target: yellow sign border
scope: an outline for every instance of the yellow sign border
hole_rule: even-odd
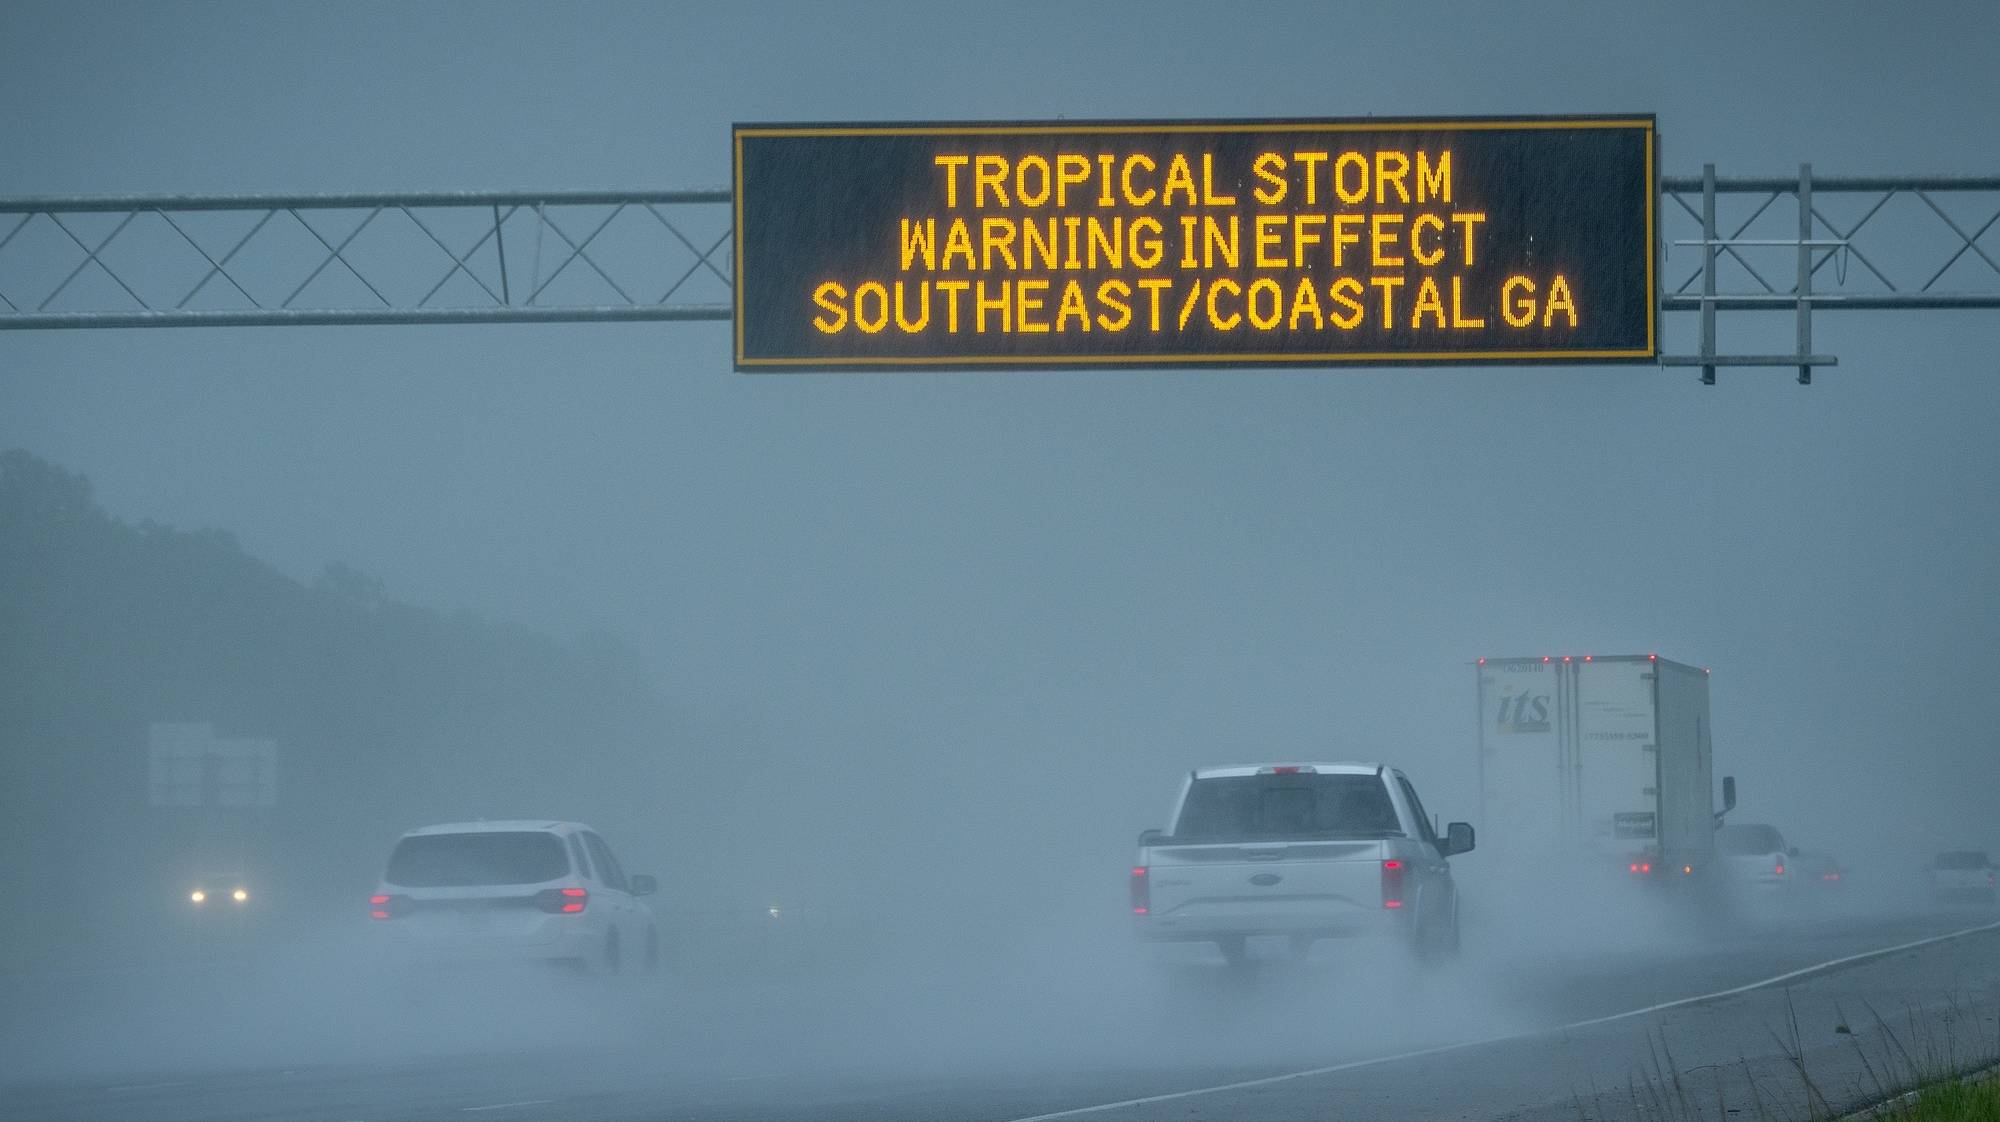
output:
[[[1460,362],[1573,361],[1596,359],[1640,360],[1657,358],[1658,285],[1655,226],[1658,189],[1656,168],[1657,120],[1649,117],[1526,117],[1454,119],[1440,118],[1320,121],[1240,121],[1149,123],[1134,122],[1015,125],[917,125],[735,126],[732,131],[732,194],[734,258],[732,289],[736,369],[819,367],[845,369],[892,367],[944,369],[961,366],[1068,367],[1151,365],[1166,368],[1197,365],[1280,366],[1386,363],[1447,365]],[[1060,356],[1027,355],[747,358],[745,354],[743,283],[742,139],[748,137],[925,136],[1004,136],[1160,133],[1434,131],[1567,129],[1641,129],[1645,135],[1646,345],[1643,349],[1531,351],[1370,352],[1257,354],[1203,354]]]

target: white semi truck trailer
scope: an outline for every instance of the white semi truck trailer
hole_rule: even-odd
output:
[[[1724,778],[1721,811],[1714,806],[1712,738],[1707,670],[1651,655],[1482,658],[1477,663],[1479,811],[1480,844],[1495,869],[1568,876],[1592,870],[1665,886],[1710,887],[1716,878],[1714,830],[1735,803],[1735,780]]]

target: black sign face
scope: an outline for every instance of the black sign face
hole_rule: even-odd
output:
[[[1655,359],[1654,118],[1611,118],[884,125],[737,125],[733,134],[736,266],[735,361],[737,370],[1648,361]]]

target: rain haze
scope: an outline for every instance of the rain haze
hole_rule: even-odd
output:
[[[1647,1053],[1607,1043],[1579,1059],[1532,1034],[1992,923],[1992,903],[1936,898],[1932,860],[1947,850],[2000,851],[1991,670],[2000,653],[2000,453],[1993,309],[1832,311],[1814,318],[1814,351],[1839,357],[1802,387],[1791,370],[1608,365],[735,373],[726,322],[0,330],[0,884],[18,901],[0,931],[0,1076],[32,1117],[438,1117],[521,1102],[518,1117],[1029,1118],[1505,1036],[1527,1061],[1468,1053],[1462,1104],[1317,1076],[1281,1083],[1283,1103],[1201,1098],[1221,1117],[1496,1117],[1572,1098],[1507,1087],[1505,1068],[1638,1072]],[[1374,5],[17,5],[0,12],[0,197],[729,188],[731,123],[1655,115],[1664,176],[2000,176],[2000,9],[1988,4]],[[1482,813],[1480,658],[1655,655],[1705,671],[1715,782],[1735,778],[1734,824],[1767,824],[1844,880],[1821,897],[1708,910],[1514,867]],[[1461,946],[1443,965],[1367,940],[1142,942],[1132,930],[1132,869],[1200,846],[1134,851],[1139,830],[1165,830],[1191,768],[1341,761],[1400,768],[1438,823],[1471,822],[1479,845],[1452,858]],[[367,914],[399,836],[417,826],[485,821],[585,822],[659,892],[631,900],[662,943],[658,972],[548,971],[395,974]],[[275,794],[253,811],[158,805],[161,736],[272,745]],[[1901,980],[1870,958],[1797,1001],[1964,999],[1990,1046],[2000,974],[1985,933],[1950,942],[1948,965]],[[1938,200],[1974,243],[1939,287],[2000,291],[2000,190]],[[1885,217],[1933,222],[1874,259],[1922,278],[1956,243],[1907,195]],[[1723,318],[1725,350],[1790,354],[1790,311]],[[34,244],[0,249],[0,296],[28,302]],[[189,892],[225,893],[254,879],[242,915],[195,915]],[[1660,351],[1693,353],[1697,316],[1664,313]],[[1700,271],[1701,248],[1664,244],[1664,289]],[[156,1083],[214,1094],[134,1103],[104,1089]],[[1664,200],[1662,242],[1701,233]],[[74,299],[111,299],[115,283],[86,270]],[[1798,236],[1789,195],[1761,237]],[[1762,1007],[1729,1022],[1766,1049]],[[1843,227],[1868,206],[1828,199]],[[366,298],[331,276],[326,301]],[[697,299],[730,301],[720,273]]]

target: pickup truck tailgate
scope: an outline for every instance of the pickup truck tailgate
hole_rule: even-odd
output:
[[[1153,926],[1164,929],[1281,931],[1332,928],[1378,922],[1384,907],[1384,844],[1374,840],[1346,842],[1261,842],[1165,845],[1148,848],[1143,855],[1150,884],[1150,914]]]

